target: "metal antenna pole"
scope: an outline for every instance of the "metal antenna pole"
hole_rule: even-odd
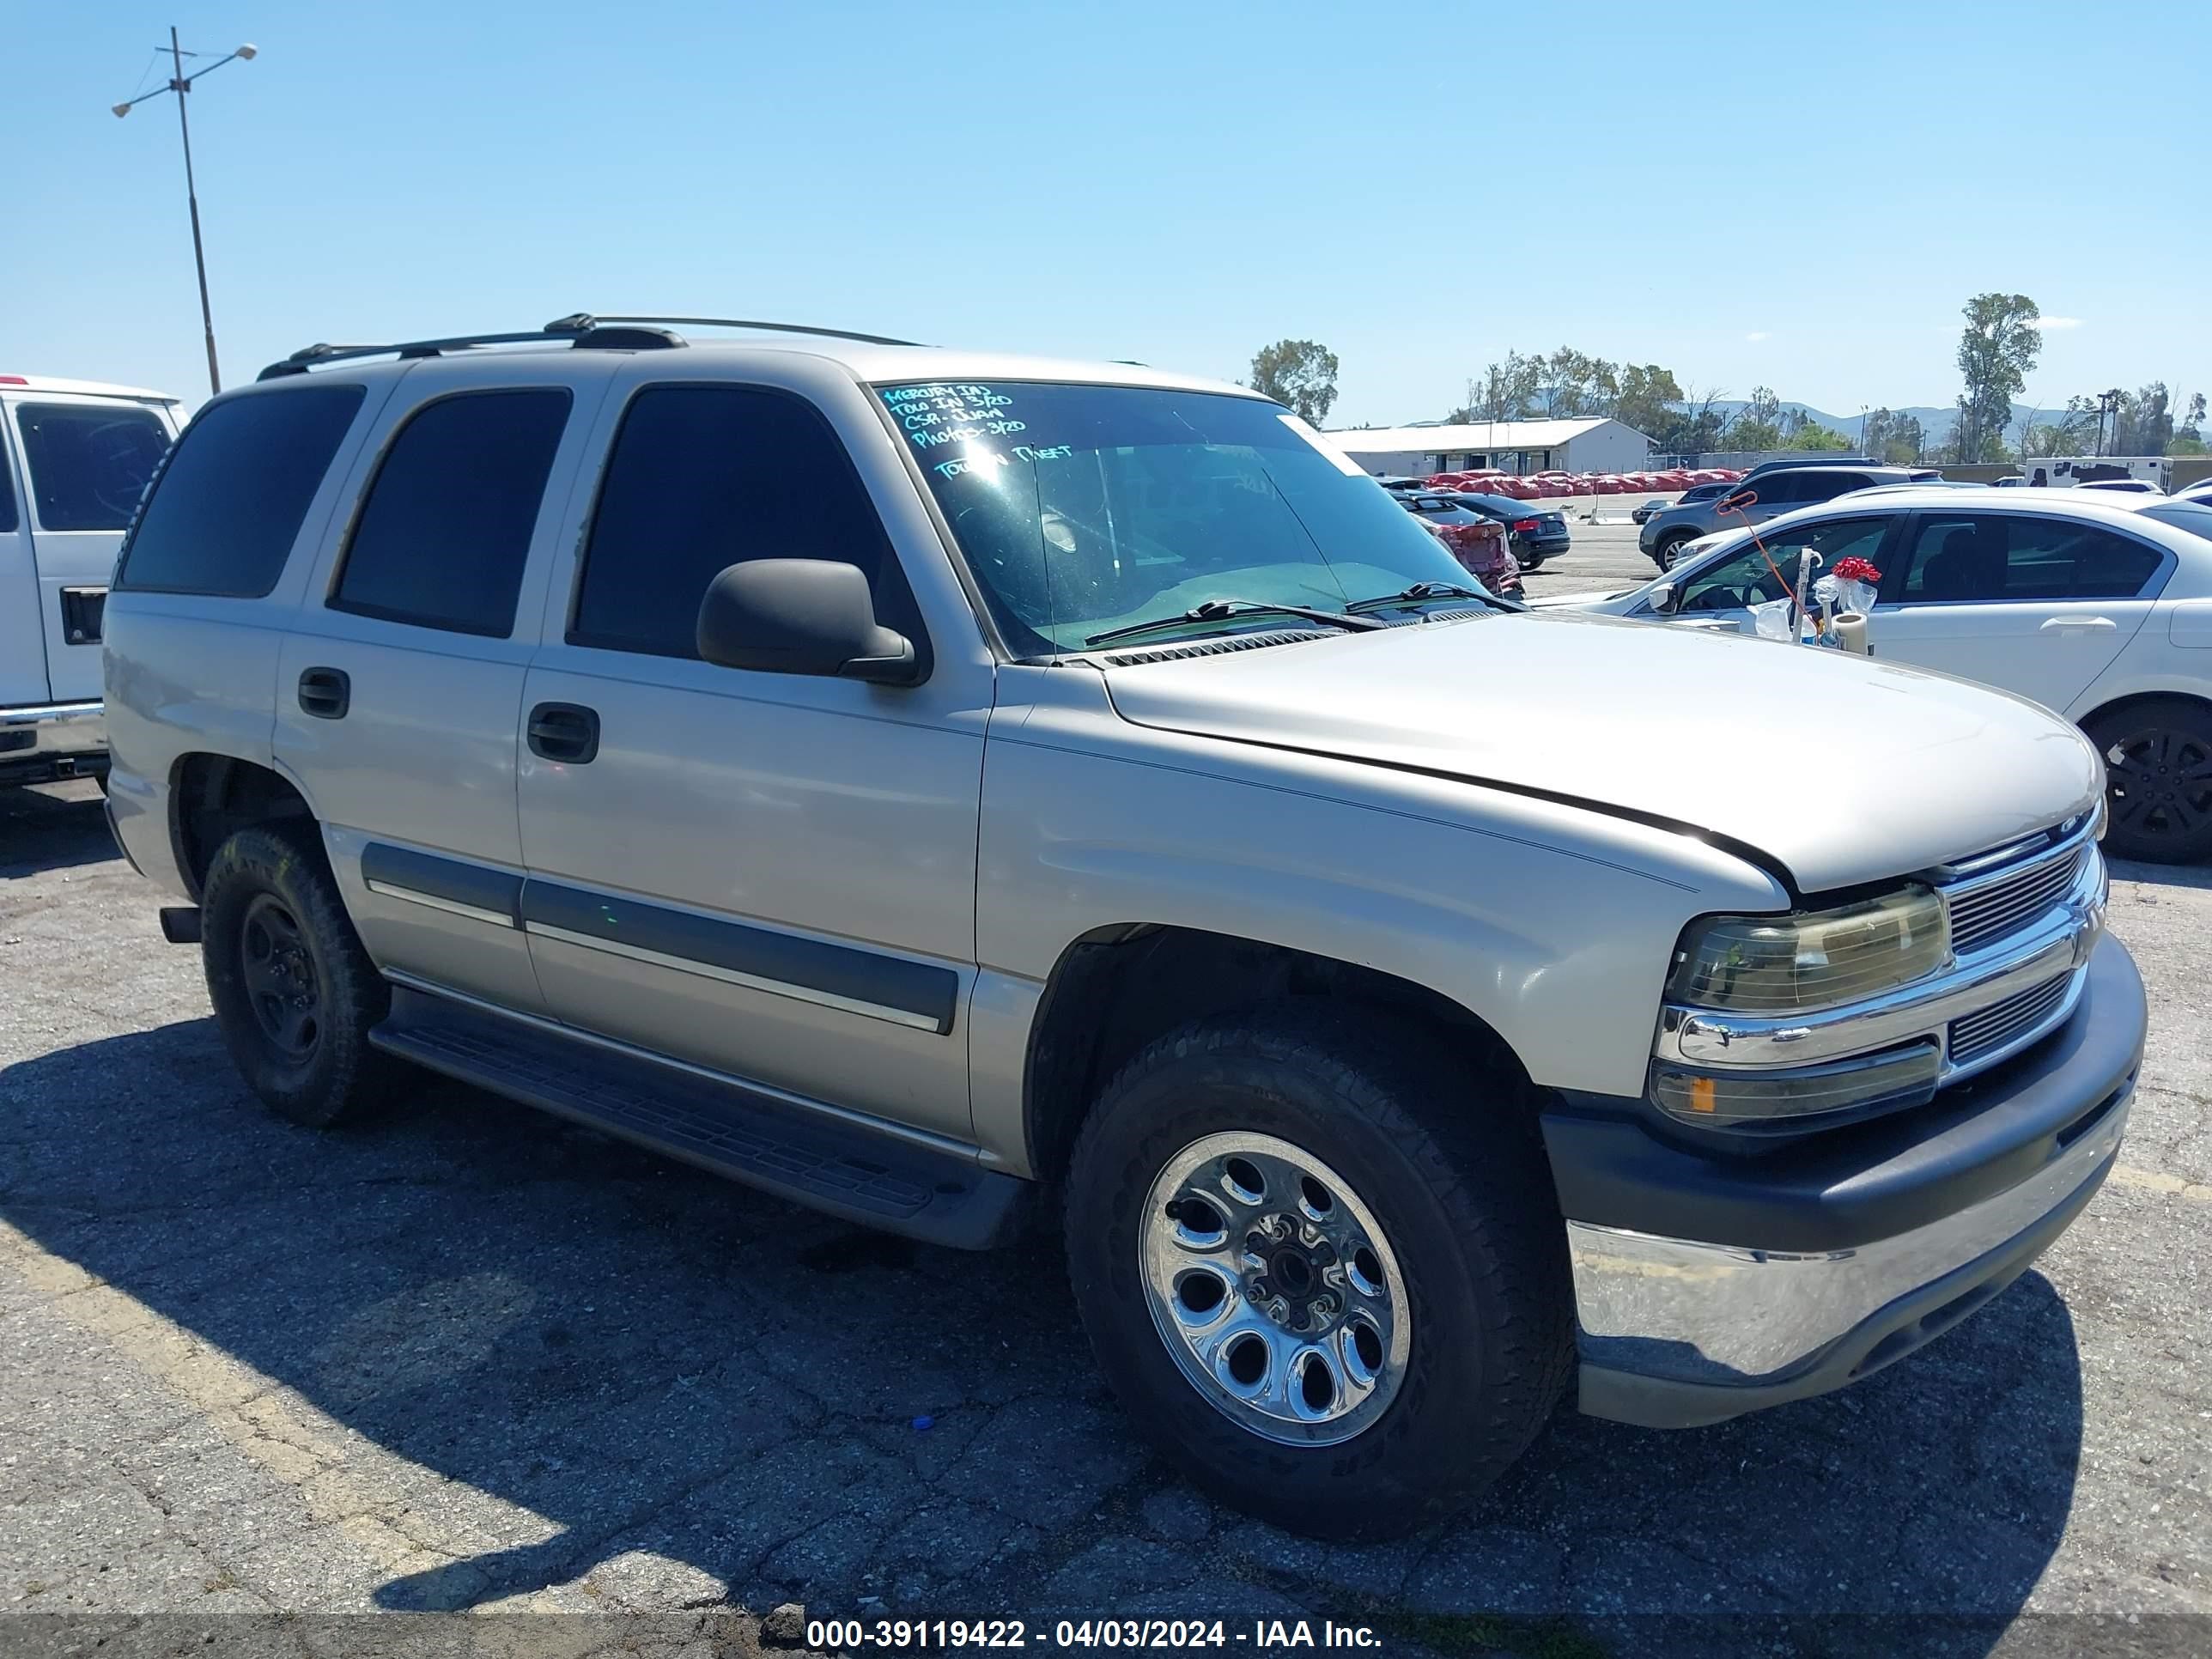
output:
[[[177,96],[188,191],[188,200],[211,394],[220,394],[221,385],[204,263],[204,250],[190,149],[186,101],[191,85],[183,74],[179,31],[173,26],[171,33],[174,76],[170,87]]]

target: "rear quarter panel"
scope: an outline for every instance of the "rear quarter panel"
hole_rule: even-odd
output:
[[[374,379],[304,515],[283,571],[268,596],[246,599],[116,588],[106,600],[103,669],[111,758],[110,811],[118,840],[138,869],[168,891],[189,893],[189,882],[177,863],[172,836],[172,787],[180,761],[195,753],[222,756],[282,771],[272,752],[277,672],[283,645],[301,602],[313,560],[339,501],[352,457],[398,380]]]

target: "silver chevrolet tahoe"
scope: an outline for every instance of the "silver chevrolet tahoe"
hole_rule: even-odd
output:
[[[170,939],[201,944],[213,1009],[246,1082],[277,1113],[321,1126],[367,1111],[428,1066],[853,1221],[962,1249],[1006,1244],[1047,1215],[1063,1227],[1074,1301],[1133,1425],[1226,1501],[1316,1535],[1375,1537],[1468,1501],[1524,1450],[1558,1402],[1641,1425],[1690,1426],[1834,1389],[1902,1357],[2003,1289],[2087,1205],[2116,1159],[2143,1045],[2145,997],[2105,917],[2100,762],[2063,720],[1987,689],[1855,658],[1509,605],[1475,590],[1436,540],[1317,433],[1255,392],[1131,365],[1043,362],[790,329],[708,337],[694,319],[575,317],[520,334],[302,351],[200,410],[132,525],[106,616],[113,827],[133,864],[185,901],[162,912]],[[1703,721],[1648,690],[1689,680],[1711,690]]]

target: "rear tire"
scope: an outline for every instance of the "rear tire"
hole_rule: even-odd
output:
[[[216,1016],[240,1074],[272,1110],[303,1126],[326,1127],[366,1114],[386,1091],[397,1064],[369,1047],[366,1033],[389,1012],[390,988],[370,962],[349,921],[313,823],[291,821],[240,830],[222,843],[212,860],[202,891],[204,969]]]
[[[2104,848],[2112,856],[2158,863],[2191,863],[2212,855],[2212,708],[2183,697],[2156,697],[2094,716],[2083,727],[2106,761],[2108,822]]]
[[[1106,1087],[1079,1134],[1068,1177],[1066,1237],[1072,1285],[1099,1364],[1136,1425],[1201,1486],[1226,1503],[1295,1532],[1340,1540],[1392,1537],[1470,1503],[1519,1456],[1562,1395],[1572,1359],[1571,1293],[1563,1224],[1531,1117],[1504,1085],[1472,1087],[1418,1029],[1299,1001],[1194,1024],[1149,1044]]]

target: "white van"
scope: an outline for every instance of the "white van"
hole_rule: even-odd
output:
[[[107,757],[101,680],[102,617],[107,586],[125,527],[177,430],[176,399],[155,392],[79,380],[0,374],[0,786],[106,774]]]
[[[2172,489],[2172,459],[2159,456],[2105,456],[2098,457],[2033,457],[2021,462],[2022,476],[2017,482],[2027,487],[2066,488],[2093,483],[2130,481],[2148,483],[2162,493]]]

